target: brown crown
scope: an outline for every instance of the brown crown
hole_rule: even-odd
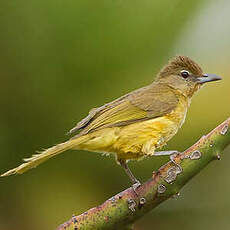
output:
[[[159,73],[159,76],[162,77],[167,76],[165,75],[177,74],[182,70],[186,70],[197,76],[201,76],[203,71],[199,65],[188,57],[186,56],[176,56],[168,62],[168,64],[164,67],[162,69]]]

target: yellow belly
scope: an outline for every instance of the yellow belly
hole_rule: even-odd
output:
[[[114,153],[117,155],[117,159],[122,159],[126,160],[135,159],[139,159],[147,155],[153,155],[156,148],[162,147],[164,145],[175,135],[183,123],[186,115],[187,109],[188,104],[183,100],[174,111],[169,114],[162,117],[156,118],[150,120],[139,122],[129,125],[123,127],[119,127],[107,128],[90,133],[90,137],[88,141],[78,146],[78,149],[83,149],[97,152]]]
[[[134,124],[121,129],[119,138],[117,140],[113,145],[113,147],[119,158],[124,159],[133,159],[138,158],[145,155],[150,155],[154,154],[155,149],[164,145],[172,136],[176,134],[178,128],[176,124],[165,117],[158,118]]]

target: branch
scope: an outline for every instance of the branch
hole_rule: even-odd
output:
[[[78,216],[73,215],[71,219],[59,227],[58,230],[118,230],[116,229],[128,230],[132,230],[131,224],[161,203],[171,197],[177,195],[182,187],[194,176],[204,168],[207,164],[216,159],[220,159],[223,151],[230,142],[230,117],[227,120],[213,130],[207,135],[202,137],[198,142],[182,153],[175,153],[169,162],[162,166],[158,171],[154,172],[150,179],[137,188],[137,195],[131,187],[116,195],[109,199],[99,206],[91,209]]]

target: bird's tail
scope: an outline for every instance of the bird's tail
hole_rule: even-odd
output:
[[[1,177],[7,176],[15,174],[21,174],[30,169],[34,168],[45,161],[52,157],[57,155],[69,149],[76,148],[77,148],[78,145],[86,141],[89,138],[86,136],[81,136],[75,139],[70,139],[70,140],[52,147],[47,149],[43,151],[38,154],[36,154],[29,158],[24,159],[25,163],[24,163],[17,167],[8,171],[1,175]]]

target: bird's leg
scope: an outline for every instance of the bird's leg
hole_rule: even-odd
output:
[[[128,166],[126,162],[122,160],[119,160],[119,162],[122,167],[125,171],[127,175],[128,175],[131,180],[133,184],[132,186],[134,190],[134,191],[137,195],[136,190],[141,184],[140,181],[136,179],[136,178],[131,171]]]
[[[175,157],[177,154],[181,154],[181,153],[175,150],[171,151],[163,151],[155,152],[154,155],[157,156],[170,156],[170,160],[176,165],[178,166],[181,171],[182,171],[182,169],[180,165],[175,162]]]
[[[179,152],[175,150],[170,150],[172,151],[159,151],[154,153],[153,155],[156,156],[171,156],[175,154],[179,153]]]
[[[159,151],[154,153],[154,156],[170,156],[170,160],[175,163],[174,160],[175,155],[179,154],[181,152],[179,152],[175,150],[170,150],[172,151]]]

